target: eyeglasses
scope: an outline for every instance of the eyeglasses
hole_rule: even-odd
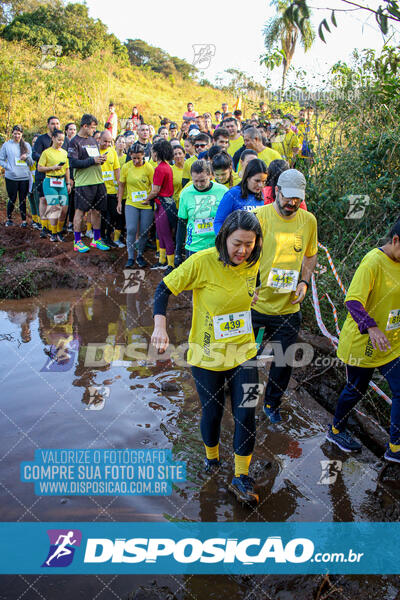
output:
[[[204,148],[208,145],[205,143],[203,144],[196,144],[194,145],[196,149],[197,148]]]

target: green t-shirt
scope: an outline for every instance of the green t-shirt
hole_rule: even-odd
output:
[[[209,190],[203,192],[199,191],[191,184],[183,189],[180,196],[178,217],[188,221],[187,228],[187,235],[185,248],[191,252],[195,252],[209,248],[215,244],[214,221],[218,206],[220,202],[227,190],[226,186],[213,182]]]
[[[89,157],[94,158],[100,155],[99,147],[96,141],[93,137],[84,138],[78,135],[76,135],[70,142],[68,146],[68,160],[87,160]],[[75,188],[79,187],[103,183],[103,177],[101,165],[94,164],[90,166],[82,168],[74,168],[74,178]]]

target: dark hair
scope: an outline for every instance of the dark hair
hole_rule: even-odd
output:
[[[23,138],[23,135],[22,135],[21,139],[19,143],[20,149],[20,155],[27,154],[29,151],[27,146]],[[19,125],[14,125],[12,131],[12,132],[17,130],[23,134],[23,127]]]
[[[223,127],[220,127],[214,131],[213,136],[214,141],[217,141],[219,137],[224,137],[229,138],[229,133],[227,129]]]
[[[272,195],[275,201],[275,187],[281,173],[289,169],[289,164],[285,160],[279,159],[275,159],[269,164],[268,169],[268,173],[266,183],[266,185],[272,187]]]
[[[214,157],[222,152],[223,152],[223,148],[220,146],[214,144],[207,152],[208,155],[208,159],[212,161]]]
[[[190,171],[192,175],[194,173],[199,174],[205,172],[206,174],[211,176],[211,169],[209,164],[206,160],[202,159],[200,159],[193,162]]]
[[[247,184],[248,179],[251,177],[261,173],[267,174],[267,169],[266,165],[263,160],[257,158],[250,161],[246,166],[241,183],[241,194],[242,198],[247,198],[249,192]],[[262,193],[258,194],[255,194],[256,198],[261,199]]]
[[[112,106],[114,106],[114,104],[115,103],[111,102],[109,103],[109,107]]]
[[[211,137],[206,133],[201,133],[196,136],[195,136],[193,144],[194,144],[198,141],[209,143],[211,142]]]
[[[65,135],[63,131],[60,129],[55,129],[54,131],[53,129],[52,136],[50,137],[54,138],[58,136],[60,134]]]
[[[232,169],[233,165],[232,159],[230,155],[226,152],[222,151],[217,154],[214,157],[212,161],[212,167],[214,171],[220,169]]]
[[[65,133],[66,133],[70,125],[75,125],[75,123],[74,122],[70,122],[66,124],[64,129]]]
[[[391,243],[393,238],[396,234],[400,239],[400,218],[399,218],[396,223],[392,226],[388,234],[389,240]]]
[[[228,122],[232,122],[233,120],[238,127],[238,123],[236,118],[232,116],[228,116],[230,117],[226,117],[222,122],[222,124],[224,124]]]
[[[238,109],[234,111],[234,116],[237,117],[235,116],[240,116],[242,115],[242,111]]]
[[[251,155],[257,158],[258,156],[257,152],[254,150],[250,149],[247,149],[243,150],[240,156],[240,160],[242,160],[247,156]]]
[[[59,120],[58,117],[57,117],[53,115],[54,116],[50,116],[47,120],[47,124],[49,124],[52,119],[56,119]]]
[[[235,231],[239,229],[247,231],[251,231],[255,233],[256,237],[254,248],[247,261],[249,267],[253,266],[259,259],[261,254],[263,238],[261,227],[257,217],[254,213],[243,210],[235,210],[227,216],[216,238],[215,243],[216,248],[219,254],[219,260],[223,262],[224,266],[229,265],[235,266],[230,260],[227,248],[227,238]]]
[[[182,147],[180,143],[176,144],[174,144],[173,147],[173,153],[177,148],[181,150],[184,155],[185,155],[185,151],[183,147]]]
[[[82,116],[80,124],[81,127],[85,125],[90,125],[94,122],[96,126],[98,123],[98,122],[95,116],[91,114],[86,113],[82,115]]]
[[[107,121],[104,126],[105,131],[106,130],[110,130],[108,129],[112,128],[112,126],[110,122],[108,121]]]
[[[143,153],[144,155],[145,149],[144,145],[139,142],[136,142],[130,146],[129,149],[129,154],[134,153]]]
[[[161,140],[156,142],[153,146],[152,150],[157,154],[157,160],[168,162],[173,160],[173,150],[171,145],[169,141],[165,140]]]
[[[157,133],[160,134],[160,131],[164,129],[166,129],[168,133],[168,127],[165,125],[161,125],[158,129]]]
[[[96,134],[100,134],[101,136],[101,131],[100,130],[96,130],[93,134],[93,138]]]

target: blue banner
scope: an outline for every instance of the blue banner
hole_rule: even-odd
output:
[[[199,523],[195,522],[169,523],[164,522],[94,523],[85,522],[69,523],[14,523],[0,523],[0,536],[1,574],[216,574],[400,574],[400,564],[396,541],[400,532],[400,523],[227,523]]]

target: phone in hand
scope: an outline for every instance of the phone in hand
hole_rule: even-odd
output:
[[[61,162],[60,161],[59,166],[62,166],[66,164],[65,162]]]

